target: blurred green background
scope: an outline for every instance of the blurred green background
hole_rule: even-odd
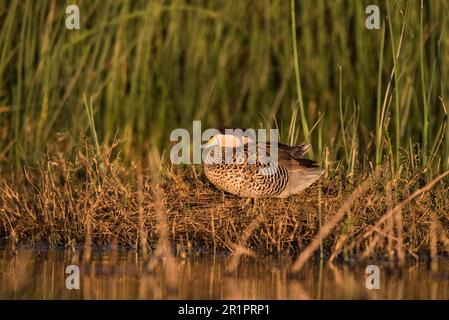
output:
[[[170,147],[169,134],[175,128],[191,128],[193,120],[202,120],[203,129],[227,125],[245,127],[278,127],[285,142],[311,141],[317,160],[337,161],[351,171],[387,161],[399,171],[403,165],[429,166],[439,171],[449,167],[449,132],[445,107],[449,91],[448,74],[449,50],[448,27],[449,1],[359,1],[291,0],[217,1],[160,1],[100,0],[76,1],[81,13],[81,30],[65,29],[65,8],[74,1],[0,1],[0,163],[2,167],[30,164],[40,159],[49,145],[66,133],[76,142],[90,130],[84,99],[92,98],[95,124],[99,142],[109,144],[115,138],[120,140],[122,153],[126,159],[132,159],[156,145],[161,151]],[[380,7],[381,30],[367,30],[365,7],[374,3]],[[296,40],[297,58],[293,51]]]

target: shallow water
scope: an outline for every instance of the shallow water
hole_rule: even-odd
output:
[[[288,258],[282,259],[267,258],[257,259],[243,259],[235,272],[230,273],[225,270],[230,258],[220,256],[177,259],[172,272],[168,274],[167,267],[160,263],[150,272],[144,268],[140,256],[135,252],[115,252],[104,254],[94,254],[92,263],[88,264],[79,263],[79,253],[58,250],[40,251],[28,249],[19,249],[15,255],[0,249],[0,299],[449,299],[449,261],[441,259],[437,272],[430,272],[425,263],[399,270],[390,270],[380,264],[380,289],[366,289],[366,265],[345,266],[330,266],[316,262],[307,264],[297,275],[289,273],[292,261]],[[66,278],[70,275],[65,273],[67,265],[78,265],[80,272],[79,290],[66,288]]]

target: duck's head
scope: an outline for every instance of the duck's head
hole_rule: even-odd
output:
[[[251,134],[247,134],[246,129],[221,129],[216,131],[206,143],[202,145],[203,149],[218,147],[238,148],[243,146],[246,144],[255,142],[255,137],[251,136]]]

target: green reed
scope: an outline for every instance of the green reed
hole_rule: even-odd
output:
[[[94,124],[99,144],[110,143],[114,138],[120,140],[122,153],[129,161],[141,155],[154,146],[162,150],[170,147],[169,134],[175,127],[191,128],[192,120],[202,120],[203,128],[224,126],[257,127],[262,119],[274,119],[280,128],[288,128],[291,141],[312,143],[317,158],[329,149],[328,161],[341,161],[351,172],[390,160],[397,171],[415,152],[420,166],[448,167],[449,131],[442,102],[447,103],[448,82],[446,78],[449,52],[448,26],[449,4],[443,0],[430,3],[411,1],[290,1],[150,1],[80,1],[81,30],[68,30],[64,27],[66,2],[56,1],[13,0],[0,3],[0,160],[2,166],[15,166],[40,160],[49,143],[57,142],[62,132],[76,140]],[[382,30],[367,30],[365,9],[368,4],[378,4],[381,14]],[[83,96],[91,97],[95,111],[87,122]]]

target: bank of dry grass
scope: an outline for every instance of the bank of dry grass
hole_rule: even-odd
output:
[[[388,165],[377,171],[348,178],[337,164],[329,164],[322,179],[300,195],[284,199],[260,199],[253,205],[240,198],[223,193],[209,184],[203,174],[200,166],[175,167],[156,157],[143,161],[140,170],[137,164],[126,164],[113,155],[112,148],[103,148],[101,157],[95,149],[86,145],[73,148],[70,153],[60,151],[56,148],[50,148],[45,160],[36,168],[24,168],[22,172],[3,175],[0,179],[0,236],[4,243],[10,245],[24,244],[72,247],[81,245],[121,245],[137,248],[144,242],[150,253],[156,248],[161,230],[165,229],[174,250],[180,255],[188,254],[199,248],[214,252],[233,252],[239,255],[296,254],[303,251],[319,233],[320,227],[331,221],[339,211],[342,216],[321,241],[322,254],[331,259],[356,257],[363,259],[377,256],[403,262],[408,258],[417,258],[420,253],[435,255],[449,253],[449,185],[444,178],[427,187],[423,175],[411,171],[411,166],[403,168],[400,178],[392,176]],[[426,188],[423,192],[391,214],[392,209],[421,188]],[[358,188],[369,175],[369,180],[360,192]],[[160,228],[161,219],[167,222],[164,228]]]

